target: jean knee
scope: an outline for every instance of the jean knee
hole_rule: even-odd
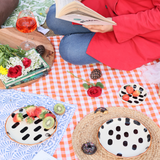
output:
[[[59,52],[62,58],[63,59],[68,62],[68,61],[69,57],[68,59],[69,55],[69,48],[68,50],[69,45],[67,48],[67,45],[65,41],[65,40],[67,36],[63,37],[63,38],[60,43],[59,48]]]
[[[79,61],[78,54],[79,56],[78,52],[76,55],[75,52],[76,52],[75,49],[76,47],[73,43],[75,42],[71,41],[70,42],[70,38],[68,34],[67,36],[63,37],[63,38],[60,43],[59,50],[60,54],[62,58],[63,59],[68,62],[74,64],[80,63],[77,61]]]
[[[64,36],[60,43],[59,51],[62,58],[66,61],[73,64],[78,65],[88,64],[93,63],[97,63],[98,61],[92,57],[88,55],[87,54],[86,52],[90,41],[94,35],[94,33],[89,33],[85,34],[73,34]]]

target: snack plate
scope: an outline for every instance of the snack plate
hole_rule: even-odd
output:
[[[149,132],[145,126],[136,120],[128,118],[120,117],[122,118],[117,118],[111,119],[101,125],[98,132],[98,140],[101,145],[109,152],[115,155],[125,157],[131,157],[139,155],[143,153],[148,149],[151,144],[151,136]]]
[[[33,145],[41,143],[46,140],[50,138],[56,131],[58,123],[55,117],[55,123],[54,127],[48,130],[49,129],[44,129],[44,127],[42,125],[42,120],[37,117],[35,117],[35,119],[33,123],[31,124],[27,124],[25,120],[28,116],[25,111],[24,107],[13,112],[7,119],[5,125],[5,129],[6,133],[10,139],[20,144],[27,145]],[[13,118],[12,118],[15,113],[22,113],[24,118],[22,122],[16,122],[18,123],[13,122]],[[48,110],[49,112],[53,114],[52,112]]]
[[[147,96],[147,91],[141,86],[137,84],[133,84],[135,83],[131,84],[127,84],[121,87],[121,88],[119,92],[119,96],[123,102],[125,102],[131,105],[139,105],[144,102]],[[137,97],[133,97],[133,95],[127,93],[126,88],[128,85],[132,86],[134,90],[138,90],[140,91],[140,95]],[[124,95],[127,94],[129,95],[129,99],[128,101],[124,101],[122,98],[123,94]]]

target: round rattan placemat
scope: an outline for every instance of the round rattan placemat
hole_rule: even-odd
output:
[[[100,112],[95,113],[93,112],[85,116],[77,125],[73,133],[72,138],[72,143],[74,151],[79,160],[160,160],[160,129],[157,125],[157,124],[144,114],[135,110],[130,109],[122,107],[107,107],[108,113],[104,113]],[[119,157],[114,155],[103,148],[98,141],[98,139],[97,134],[100,126],[105,122],[113,118],[117,118],[120,117],[126,117],[134,119],[138,121],[144,125],[149,131],[151,135],[151,144],[147,151],[137,156],[133,157]],[[92,155],[88,155],[83,153],[81,149],[82,145],[87,142],[92,142],[96,145],[97,149],[97,151]]]

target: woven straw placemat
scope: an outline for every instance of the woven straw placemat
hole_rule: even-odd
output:
[[[73,133],[72,138],[72,143],[75,153],[79,160],[160,160],[160,128],[156,125],[157,124],[148,117],[142,113],[135,110],[130,109],[122,107],[107,107],[108,113],[98,113],[100,112],[95,113],[93,112],[85,116],[77,125]],[[149,148],[147,151],[137,156],[133,157],[119,157],[115,155],[114,155],[103,148],[98,141],[98,139],[97,134],[100,126],[105,122],[109,120],[114,118],[118,118],[119,117],[126,117],[137,120],[138,121],[144,125],[149,131],[151,135],[151,144]],[[96,145],[97,149],[97,151],[92,155],[88,155],[83,153],[81,149],[82,145],[87,142],[92,142]]]

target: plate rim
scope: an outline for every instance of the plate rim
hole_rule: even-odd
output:
[[[140,122],[145,128],[147,128],[148,131],[150,135],[150,144],[148,148],[147,147],[146,151],[136,156],[126,157],[122,156],[118,156],[110,152],[106,149],[104,148],[100,142],[98,135],[100,129],[103,124],[112,119],[121,118],[130,118],[126,116],[127,117],[123,116],[125,117],[121,116],[123,117],[115,117],[108,120],[102,123],[100,127],[98,129],[97,136],[98,142],[103,149],[109,153],[117,157],[122,158],[134,158],[140,156],[141,156],[146,153],[151,146],[152,142],[152,138],[151,133],[147,127],[142,123]],[[129,119],[135,120],[139,122],[140,121],[132,118]]]
[[[12,114],[13,113],[19,110],[20,109],[22,109],[26,107],[22,107],[12,112],[8,117],[5,122],[5,131],[8,137],[13,141],[19,144],[23,145],[27,145],[31,146],[36,145],[42,143],[52,137],[55,132],[56,132],[58,124],[58,122],[56,118],[56,117],[55,115],[56,122],[56,126],[55,130],[51,135],[51,136],[40,142],[32,144],[29,144],[25,143],[27,144],[21,143],[11,138],[9,134],[7,132],[6,125],[9,118]],[[50,112],[54,115],[56,114],[53,114],[49,109],[45,109],[48,110]]]

